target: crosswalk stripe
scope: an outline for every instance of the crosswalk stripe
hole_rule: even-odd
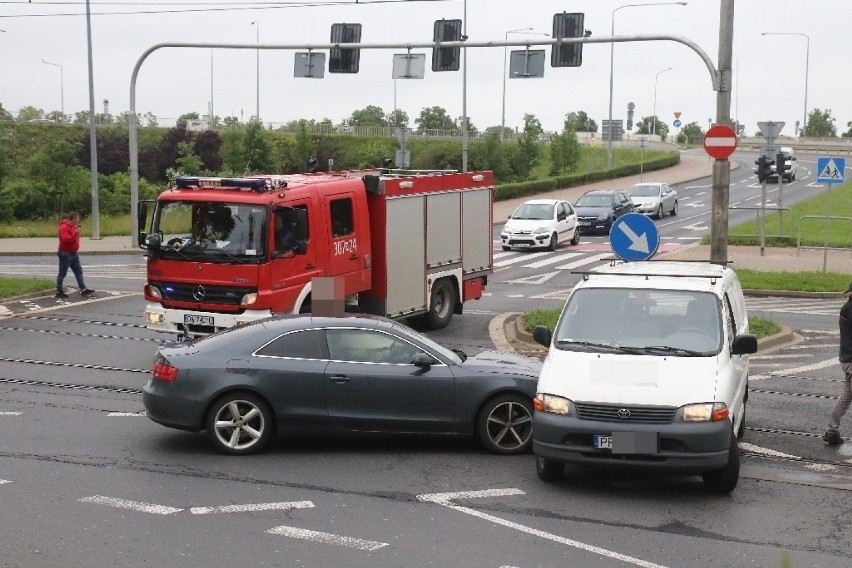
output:
[[[502,261],[493,263],[495,267],[500,267],[507,266],[513,264],[540,257],[549,254],[548,252],[536,252],[534,253],[524,254]]]
[[[546,266],[567,260],[571,258],[576,258],[577,256],[581,256],[581,253],[566,253],[562,254],[555,255],[540,261],[528,264],[523,265],[524,268],[538,268]]]
[[[599,262],[606,258],[610,258],[613,256],[611,252],[609,253],[600,254],[580,259],[580,260],[563,265],[555,267],[558,270],[571,270],[583,266],[590,264]]]

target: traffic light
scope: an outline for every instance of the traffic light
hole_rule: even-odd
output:
[[[388,170],[392,167],[393,163],[391,159],[387,156],[386,155],[381,158],[380,163],[380,168],[383,170],[382,173],[388,173]]]
[[[772,174],[772,170],[771,166],[775,164],[775,161],[770,159],[765,156],[761,156],[754,162],[757,166],[756,172],[758,177],[758,180],[762,182],[767,180]]]
[[[584,29],[584,13],[564,13],[555,14],[553,20],[553,39],[586,37]],[[582,63],[582,44],[577,43],[554,45],[551,54],[551,67],[579,67]]]
[[[317,168],[318,160],[314,157],[310,157],[306,159],[305,166],[305,173],[315,173]]]
[[[445,71],[458,71],[460,68],[460,47],[448,48],[432,49],[432,72]],[[434,26],[433,41],[440,42],[460,41],[462,34],[462,20],[458,19],[450,20],[445,20],[441,20],[435,21]]]
[[[329,73],[358,73],[359,69],[360,55],[360,49],[331,48],[330,52],[329,63]],[[360,43],[361,39],[361,24],[351,24],[342,23],[338,24],[333,24],[331,30],[331,43],[339,44],[342,43]]]

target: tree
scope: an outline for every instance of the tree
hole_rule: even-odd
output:
[[[565,129],[568,130],[569,128],[575,132],[598,132],[598,124],[588,116],[586,112],[581,110],[581,111],[567,113],[565,119]]]
[[[563,132],[553,136],[550,147],[551,159],[551,175],[559,175],[565,172],[569,172],[574,170],[579,162],[580,154],[580,145],[576,133],[573,129],[573,124],[567,117],[564,124]]]
[[[385,114],[382,108],[374,105],[370,105],[362,109],[353,111],[348,121],[349,126],[378,127],[387,126],[388,122],[385,118]]]
[[[648,116],[642,118],[636,125],[636,133],[650,135],[654,130],[656,135],[660,136],[661,140],[665,140],[670,132],[668,126],[656,116]],[[656,121],[656,126],[654,129],[654,124]]]
[[[75,117],[72,123],[75,124],[89,124],[89,111],[75,111]]]
[[[192,143],[188,141],[178,143],[178,157],[176,161],[177,170],[174,174],[178,175],[197,175],[202,172],[203,162],[193,151]]]
[[[831,109],[822,110],[816,107],[812,112],[808,114],[808,119],[806,127],[806,133],[802,134],[811,137],[835,137],[837,134],[837,129],[835,125],[835,120],[831,115]]]
[[[45,114],[44,110],[36,108],[32,106],[27,106],[20,109],[18,113],[17,120],[20,122],[25,122],[38,119],[43,119]]]
[[[242,142],[243,156],[247,172],[260,172],[267,173],[272,170],[272,161],[271,144],[269,138],[269,134],[265,131],[261,122],[256,119],[252,119],[249,123],[244,134]]]
[[[512,169],[517,177],[524,179],[528,177],[539,157],[539,137],[543,131],[540,121],[533,114],[524,114],[524,130],[518,141],[518,151],[512,163]]]
[[[32,178],[44,181],[47,186],[57,191],[64,189],[64,183],[68,170],[77,166],[77,152],[79,144],[57,139],[52,139],[47,141],[32,158],[29,165],[29,174]]]
[[[98,174],[110,175],[117,172],[127,172],[129,168],[129,145],[128,132],[125,128],[110,127],[108,128],[98,128],[97,139]],[[88,131],[79,137],[78,165],[86,168],[90,167],[90,138]]]
[[[239,127],[240,123],[239,119],[235,116],[228,116],[230,117],[225,117],[222,121],[225,127],[229,129],[235,129]]]
[[[0,121],[10,121],[14,120],[14,118],[10,112],[3,107],[2,103],[0,103]]]
[[[847,124],[848,130],[842,134],[842,137],[847,138],[852,137],[852,121],[848,121]]]
[[[203,170],[209,172],[219,172],[222,168],[221,146],[222,142],[218,132],[214,130],[206,130],[196,134],[192,150],[194,155],[198,156],[203,165]]]
[[[681,133],[686,139],[687,141],[692,140],[702,140],[705,134],[703,130],[700,126],[698,122],[692,122],[687,124],[682,128]]]
[[[291,161],[296,164],[296,167],[299,172],[305,172],[306,158],[316,157],[317,148],[307,129],[309,122],[300,119],[296,136],[296,140],[291,152]]]
[[[62,123],[66,122],[66,116],[60,111],[56,110],[50,112],[45,115],[45,118],[54,122],[58,123]]]
[[[444,108],[437,106],[423,108],[419,116],[415,121],[420,132],[427,130],[458,130],[458,125],[452,119]]]
[[[388,126],[396,127],[401,128],[408,127],[409,122],[409,118],[408,114],[404,111],[400,109],[396,109],[388,114],[386,120]]]
[[[469,134],[475,135],[478,133],[478,129],[473,124],[469,116],[467,118],[467,129]],[[463,118],[465,117],[460,116],[455,122],[458,126],[459,130],[463,128]]]

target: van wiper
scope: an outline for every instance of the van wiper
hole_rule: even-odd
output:
[[[609,344],[585,341],[569,340],[557,340],[556,344],[561,346],[564,345],[573,345],[591,348],[594,349],[604,349],[614,351],[618,351],[624,349],[618,346]]]
[[[705,352],[682,348],[664,345],[658,346],[647,346],[642,348],[643,351],[647,352],[651,351],[656,352],[668,353],[681,355],[696,356],[707,356],[709,352]]]

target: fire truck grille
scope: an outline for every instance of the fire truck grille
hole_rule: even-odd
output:
[[[223,286],[203,285],[179,283],[159,283],[158,286],[163,295],[164,299],[185,302],[200,302],[210,304],[239,305],[243,297],[247,294],[257,292],[256,288],[245,287]]]

